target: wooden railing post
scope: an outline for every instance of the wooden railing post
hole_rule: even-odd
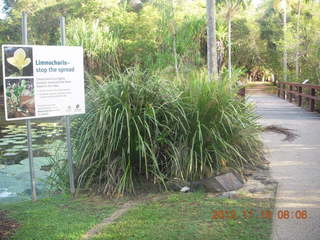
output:
[[[300,94],[298,97],[298,106],[302,106],[302,97]],[[302,93],[302,87],[298,87],[298,91],[301,95]]]
[[[288,89],[287,84],[284,84],[283,88],[284,87],[283,95],[283,99],[287,99],[288,97]]]
[[[313,113],[316,109],[316,103],[320,101],[320,97],[318,96],[316,91],[320,91],[320,85],[305,84],[289,82],[281,82],[283,83],[278,83],[278,97],[285,99],[286,99],[290,102],[295,102],[299,107],[303,107],[303,105],[304,105],[308,106],[309,110]]]
[[[289,92],[289,102],[292,102],[292,97],[293,93],[292,95],[293,86],[291,84],[289,87],[290,94]]]
[[[315,109],[315,99],[313,99],[311,98],[309,102],[310,104],[310,110],[312,113]],[[316,94],[315,95],[316,92],[314,88],[311,88],[311,89],[310,93],[313,98]]]

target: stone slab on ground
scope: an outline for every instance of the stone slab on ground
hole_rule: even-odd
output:
[[[194,182],[192,187],[196,185],[203,187],[207,192],[227,192],[239,189],[243,186],[243,183],[232,173],[227,173],[218,176],[200,180],[201,181]]]

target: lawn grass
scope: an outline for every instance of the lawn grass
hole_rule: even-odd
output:
[[[114,223],[106,227],[103,232],[92,239],[97,240],[151,240],[155,239],[160,240],[232,240],[264,240],[270,239],[272,222],[271,218],[261,217],[264,212],[272,209],[273,204],[269,201],[265,200],[243,199],[230,199],[209,197],[203,193],[189,193],[187,194],[170,194],[167,199],[143,204],[131,210],[124,216]],[[212,219],[213,211],[217,211],[221,210],[230,212],[225,214],[225,219]],[[249,214],[251,208],[253,213],[251,217],[244,217],[242,212],[246,209]],[[236,213],[236,219],[231,218],[231,212],[233,209]]]
[[[270,240],[272,219],[261,217],[264,210],[272,210],[273,204],[267,200],[258,200],[246,198],[229,199],[225,198],[211,197],[204,193],[197,192],[195,193],[166,193],[161,195],[161,200],[146,200],[137,206],[131,209],[123,216],[108,226],[98,235],[91,239],[96,240],[182,240],[228,240],[232,239],[239,240]],[[21,224],[17,231],[10,239],[15,240],[77,240],[91,228],[116,210],[119,202],[124,203],[125,199],[117,201],[102,201],[101,199],[84,197],[74,200],[68,196],[61,195],[48,199],[43,199],[34,203],[30,201],[0,205],[0,209],[8,211],[9,217],[16,220]],[[225,219],[212,219],[214,210],[230,211],[224,214]],[[236,218],[231,218],[231,210],[236,211]],[[243,216],[243,210],[247,210],[248,217]],[[249,217],[250,208],[253,212],[253,216]]]
[[[9,217],[16,220],[20,225],[17,231],[10,239],[15,240],[75,240],[88,231],[91,227],[110,215],[117,209],[116,204],[112,203],[109,201],[95,201],[95,199],[83,197],[74,200],[69,196],[63,195],[59,195],[48,199],[42,199],[36,202],[27,201],[18,203],[0,204],[0,210],[7,210]]]

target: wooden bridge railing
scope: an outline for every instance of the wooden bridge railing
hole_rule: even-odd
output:
[[[315,111],[316,102],[320,102],[320,85],[305,84],[288,82],[280,82],[278,85],[278,96],[291,102],[295,101],[298,105],[298,106],[302,106],[303,104],[303,100],[306,99],[308,103],[309,107],[309,109],[311,112]]]

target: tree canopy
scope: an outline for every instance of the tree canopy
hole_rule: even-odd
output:
[[[5,0],[3,10],[6,14],[6,18],[0,21],[0,44],[21,43],[20,28],[21,12],[28,12],[30,44],[59,44],[59,16],[65,16],[67,20],[68,43],[74,45],[81,45],[85,48],[87,70],[97,75],[108,73],[116,69],[122,71],[128,67],[138,64],[142,69],[170,71],[175,68],[184,71],[191,67],[205,67],[207,60],[206,1],[202,0],[124,0],[23,0],[17,1]],[[217,1],[217,26],[216,30],[220,68],[226,68],[228,64],[228,21],[225,14],[232,16],[231,57],[233,67],[242,69],[253,78],[264,76],[269,79],[272,74],[279,81],[283,81],[282,68],[283,52],[285,48],[288,56],[288,81],[301,81],[305,79],[318,83],[320,75],[320,22],[319,1],[311,0],[286,0],[287,27],[284,33],[283,24],[283,0],[267,0],[256,8],[251,1],[226,1]]]

